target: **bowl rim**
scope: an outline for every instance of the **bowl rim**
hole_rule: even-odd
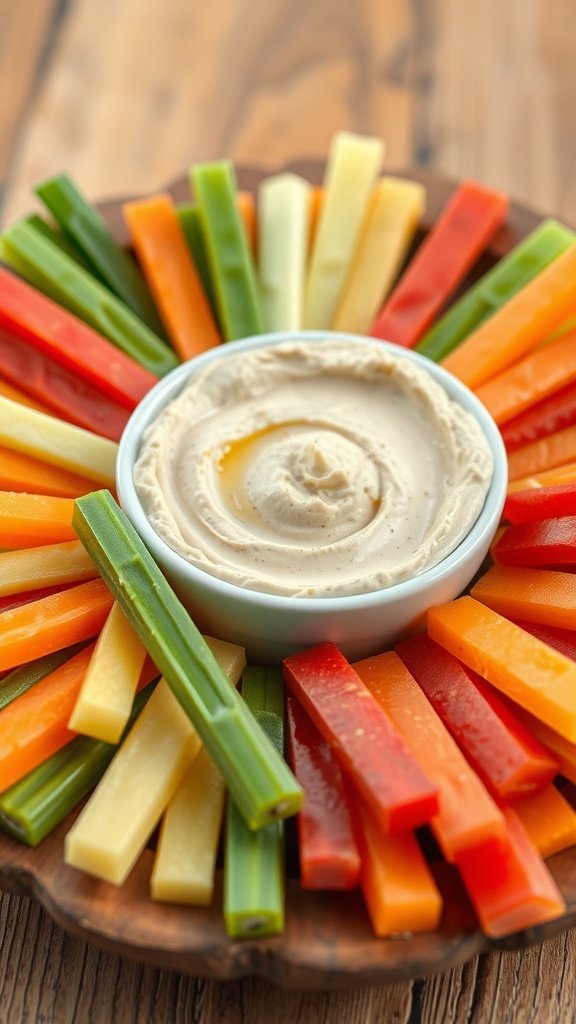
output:
[[[185,576],[199,587],[223,598],[239,600],[248,605],[286,611],[288,605],[312,614],[329,610],[343,612],[390,604],[433,587],[456,571],[461,562],[486,545],[487,535],[493,536],[497,528],[505,501],[508,478],[507,455],[499,429],[487,409],[469,388],[441,366],[419,353],[387,341],[348,332],[308,330],[263,333],[220,345],[184,362],[158,381],[144,397],[130,416],[120,440],[116,466],[116,487],[121,506],[153,556],[162,560],[174,576]],[[383,346],[394,355],[416,363],[430,374],[446,392],[477,420],[489,444],[493,457],[493,474],[482,510],[470,530],[454,549],[437,564],[415,576],[387,587],[359,594],[307,597],[275,594],[246,588],[218,577],[191,563],[169,546],[150,524],[137,494],[132,472],[140,447],[142,434],[170,401],[177,397],[191,376],[212,362],[224,356],[290,341],[318,341],[327,338]]]

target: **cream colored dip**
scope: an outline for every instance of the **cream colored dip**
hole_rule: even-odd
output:
[[[466,536],[481,511],[492,476],[492,454],[478,422],[450,398],[428,373],[404,357],[394,355],[378,342],[354,343],[328,339],[293,342],[222,356],[195,373],[183,390],[147,429],[134,474],[136,490],[152,525],[169,546],[195,565],[224,580],[261,592],[299,596],[335,596],[373,591],[413,577],[441,561]]]

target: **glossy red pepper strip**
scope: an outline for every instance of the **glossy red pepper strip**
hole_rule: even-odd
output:
[[[0,325],[27,341],[98,388],[131,411],[159,379],[121,351],[86,324],[4,268],[0,266]]]
[[[503,222],[508,208],[508,197],[469,180],[459,186],[412,260],[382,310],[371,331],[371,335],[408,347],[414,346],[428,328]]]
[[[547,487],[531,488],[510,493],[507,498],[504,506],[503,517],[514,524],[530,523],[552,518],[576,515],[576,481]]]
[[[543,437],[576,424],[576,383],[575,381],[514,417],[500,427],[501,434],[508,453]]]
[[[491,551],[496,564],[535,567],[560,568],[573,567],[576,563],[576,516],[546,519],[536,522],[512,525],[506,528]]]
[[[62,418],[78,426],[115,441],[119,440],[130,414],[128,410],[65,367],[59,364],[27,342],[16,337],[0,327],[0,374],[6,381],[20,388],[31,397],[43,403]]]
[[[418,765],[388,718],[354,670],[334,644],[326,643],[287,658],[283,663],[285,683],[300,701],[339,760],[370,804],[381,828],[391,835],[408,831],[430,820],[438,811],[438,790]]]
[[[287,759],[305,794],[304,804],[297,818],[299,860],[302,888],[312,890],[345,890],[355,888],[359,883],[361,861],[359,849],[355,838],[340,765],[309,716],[295,697],[289,693],[287,697],[287,731],[286,735]]]
[[[499,797],[509,799],[527,795],[545,787],[558,772],[558,764],[549,753],[514,716],[495,691],[476,674],[424,633],[412,636],[398,645],[396,651],[469,761],[490,790]]]
[[[576,662],[576,632],[574,631],[552,626],[518,620],[514,620],[516,625],[520,626],[524,630],[562,654]]]
[[[502,807],[507,829],[506,841],[470,850],[457,859],[457,865],[484,932],[492,937],[501,937],[557,917],[565,912],[565,903],[544,862],[529,839],[516,814],[510,809]]]

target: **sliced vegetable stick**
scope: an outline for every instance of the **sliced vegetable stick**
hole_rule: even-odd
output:
[[[197,905],[210,905],[213,899],[215,865],[224,806],[225,785],[222,775],[203,746],[185,774],[165,812],[151,877],[151,895],[154,900],[189,903]],[[246,664],[244,648],[208,637],[204,637],[227,677],[236,686]]]
[[[0,396],[0,443],[9,448],[73,472],[82,474],[96,481],[110,486],[114,486],[117,444],[109,440],[55,418],[25,407]]]
[[[302,327],[303,305],[309,225],[310,185],[304,179],[293,174],[286,173],[265,178],[260,186],[258,195],[259,211],[258,225],[259,235],[259,275],[265,328],[270,331],[298,330]]]
[[[576,632],[572,630],[567,630],[545,625],[541,625],[523,620],[516,620],[516,624],[529,633],[538,639],[552,647],[557,651],[576,662]]]
[[[166,193],[126,204],[122,207],[124,219],[129,229],[132,241],[173,346],[182,360],[189,359],[219,344],[221,339],[200,279],[190,255],[171,197]]]
[[[565,484],[560,484],[553,487],[518,491],[508,496],[503,511],[503,517],[514,524],[531,523],[550,518],[576,515],[576,482]]]
[[[324,197],[310,259],[304,303],[303,323],[306,329],[328,329],[332,323],[341,291],[352,260],[364,216],[383,157],[384,149],[380,140],[339,131],[332,139],[324,183]]]
[[[17,594],[27,590],[94,579],[97,575],[97,569],[79,540],[57,544],[0,553],[0,596]]]
[[[446,860],[453,861],[462,851],[504,836],[504,820],[495,803],[447,730],[414,678],[396,653],[392,651],[355,663],[354,668],[379,704],[388,715],[417,762],[439,789],[439,811],[430,821],[430,826],[440,845]]]
[[[477,582],[471,590],[472,597],[508,618],[525,620],[567,629],[576,629],[576,578],[575,574],[542,569],[494,565]]]
[[[428,613],[428,631],[430,636],[490,683],[571,741],[576,740],[576,664],[487,607],[470,597],[462,597],[449,604],[430,609]]]
[[[576,784],[576,742],[571,742],[547,725],[537,717],[515,703],[510,702],[513,711],[530,731],[553,755],[559,764],[559,771],[567,779]]]
[[[83,679],[93,650],[91,644],[44,678],[0,711],[0,793],[29,772],[74,738],[74,734],[67,728],[67,721]]]
[[[374,336],[408,347],[414,346],[428,329],[443,306],[449,299],[501,225],[507,212],[508,197],[472,181],[464,181],[456,188],[447,205],[406,269],[371,329]]]
[[[68,724],[73,731],[112,743],[117,743],[129,719],[134,697],[147,651],[115,601],[101,632]]]
[[[253,193],[249,191],[239,189],[236,194],[236,201],[239,213],[242,219],[250,247],[255,256],[258,246],[258,228],[255,199]]]
[[[571,426],[518,449],[508,455],[509,478],[511,482],[548,471],[567,464],[576,459],[576,426]]]
[[[42,495],[66,498],[75,498],[90,492],[94,489],[94,481],[16,451],[0,446],[0,489],[20,493],[37,493]]]
[[[508,493],[511,494],[521,490],[544,487],[554,486],[565,483],[571,483],[576,481],[576,461],[516,480],[508,484]]]
[[[566,516],[561,518],[544,519],[537,522],[512,525],[506,528],[492,549],[492,556],[495,564],[560,569],[576,565],[576,516]]]
[[[66,498],[60,498],[35,494],[0,491],[0,548],[27,548],[47,544],[59,543],[77,539],[72,526],[73,500]]]
[[[41,680],[53,672],[87,646],[86,641],[39,658],[7,673],[0,681],[0,711],[34,686]]]
[[[94,636],[100,632],[114,600],[102,579],[96,579],[0,614],[0,670],[12,668]]]
[[[73,582],[68,584],[59,584],[22,591],[16,594],[6,595],[0,598],[0,611],[2,612],[17,608],[51,595],[62,592],[78,584]]]
[[[543,791],[513,802],[511,805],[532,842],[542,857],[546,858],[576,843],[576,812],[554,785],[550,784]]]
[[[555,918],[564,913],[566,909],[564,901],[555,883],[516,815],[510,808],[504,810],[508,834],[506,843],[472,849],[459,859],[458,867],[469,895],[474,905],[484,932],[493,937],[501,937]]]
[[[483,403],[498,424],[503,424],[537,402],[563,387],[576,380],[576,331],[573,331],[523,359],[476,389],[476,395]]]
[[[358,832],[362,848],[361,887],[374,932],[379,937],[401,934],[433,931],[439,926],[442,909],[442,898],[415,836],[411,833],[405,833],[394,837],[385,835],[379,827],[368,804],[359,798],[354,805],[359,824]]]
[[[385,177],[375,186],[364,220],[353,260],[346,278],[331,327],[335,330],[364,334],[368,333],[402,266],[424,210],[426,193],[424,186],[418,183],[399,178]]]
[[[217,316],[214,290],[202,228],[198,203],[189,203],[180,204],[177,208],[177,214],[181,228],[185,238],[187,246],[202,284],[203,289],[215,317]]]
[[[0,379],[0,395],[33,409],[50,415],[48,407],[38,402],[22,391],[3,379]]]
[[[128,875],[188,767],[198,752],[201,741],[166,682],[161,680],[88,802],[65,838],[65,863],[119,886]]]
[[[501,426],[500,431],[507,451],[511,452],[548,435],[576,424],[576,381],[553,393],[547,398],[533,405]]]
[[[576,312],[576,295],[573,284],[576,273],[576,245],[572,245],[558,257],[442,361],[442,365],[471,388],[477,388],[525,355],[565,320]]]
[[[318,225],[322,211],[325,199],[325,188],[322,184],[318,186],[312,186],[310,205],[310,218],[308,248],[308,253],[311,254],[316,237]]]

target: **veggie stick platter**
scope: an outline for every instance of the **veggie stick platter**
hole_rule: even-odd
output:
[[[75,811],[35,849],[29,849],[0,834],[0,883],[9,891],[36,896],[60,925],[103,948],[161,966],[225,980],[256,973],[287,987],[332,987],[406,979],[446,969],[490,948],[518,948],[538,941],[576,924],[576,858],[569,848],[546,861],[567,905],[564,916],[502,939],[488,939],[478,928],[476,920],[452,872],[438,865],[445,908],[440,929],[421,935],[386,938],[375,938],[358,892],[326,894],[302,890],[296,877],[287,878],[285,931],[277,936],[234,941],[227,935],[220,910],[222,878],[219,872],[213,909],[151,902],[149,893],[154,851],[146,849],[121,887],[112,886],[63,864],[64,839],[76,815]],[[513,203],[505,223],[462,286],[464,291],[540,223],[538,215]],[[427,192],[426,214],[420,226],[420,237],[429,231],[454,190],[454,183],[417,169],[404,175],[425,185]],[[119,203],[108,203],[100,207],[120,243],[128,243]],[[243,168],[238,173],[240,187],[254,194],[264,174],[257,169]],[[316,162],[288,168],[313,183],[321,183],[323,170]],[[180,181],[169,191],[181,202],[189,198],[187,181]],[[293,823],[289,823],[287,837],[289,850],[294,844]],[[289,875],[294,873],[294,856],[288,856]]]

